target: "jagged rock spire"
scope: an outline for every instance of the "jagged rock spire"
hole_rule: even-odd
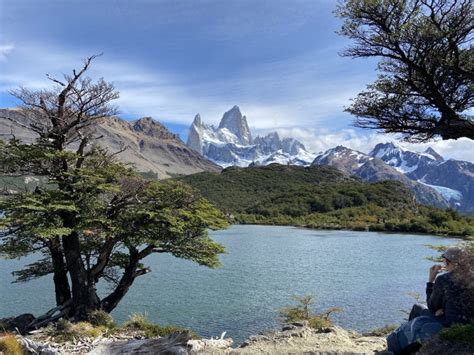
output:
[[[250,130],[247,121],[246,116],[243,116],[241,112],[239,107],[236,105],[229,110],[230,111],[225,112],[221,120],[218,128],[221,129],[226,128],[238,138],[240,144],[245,145],[252,144],[252,138]]]

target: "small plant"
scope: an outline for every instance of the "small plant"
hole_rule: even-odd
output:
[[[0,354],[9,355],[21,355],[26,354],[25,349],[24,351],[23,347],[14,335],[8,334],[7,335],[1,336],[0,339]]]
[[[452,325],[451,327],[441,330],[440,334],[440,338],[444,340],[460,342],[464,342],[474,344],[474,322],[469,324],[464,325],[458,324]]]
[[[198,334],[191,330],[184,328],[173,326],[159,326],[161,325],[151,323],[147,318],[146,314],[139,313],[135,313],[130,316],[128,321],[124,324],[124,328],[128,328],[128,329],[144,331],[146,337],[160,337],[169,335],[174,334],[180,332],[187,332],[194,340],[199,338]]]
[[[376,328],[370,331],[367,335],[371,336],[375,336],[382,337],[386,336],[393,332],[394,330],[398,328],[398,326],[394,324],[389,324],[378,328]]]
[[[112,317],[109,313],[106,312],[101,310],[99,310],[92,312],[89,316],[88,321],[94,326],[100,326],[105,327],[109,329],[115,329],[116,325]]]
[[[320,314],[314,313],[310,309],[314,302],[314,297],[310,294],[305,296],[292,296],[293,299],[297,304],[293,306],[282,308],[279,312],[281,320],[285,323],[292,323],[296,322],[307,321],[309,326],[314,329],[319,330],[333,326],[333,323],[330,317],[332,313],[342,312],[342,309],[337,307],[331,308]]]

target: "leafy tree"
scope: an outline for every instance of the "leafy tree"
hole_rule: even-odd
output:
[[[342,54],[354,58],[364,57],[368,58],[377,57],[381,59],[378,65],[379,74],[378,79],[354,99],[352,105],[345,110],[358,117],[354,125],[364,128],[378,129],[387,133],[404,133],[407,140],[426,141],[437,136],[443,139],[457,139],[463,137],[474,139],[474,123],[472,118],[466,114],[474,105],[474,48],[473,44],[474,24],[474,3],[470,0],[345,0],[338,6],[336,13],[344,22],[339,33],[353,40],[353,45]]]
[[[0,237],[0,253],[11,258],[22,257],[32,253],[41,254],[42,258],[15,273],[18,281],[26,281],[48,274],[53,274],[56,299],[61,311],[55,318],[64,316],[77,320],[84,320],[95,310],[112,311],[128,291],[136,278],[151,271],[141,263],[151,253],[170,253],[177,257],[188,259],[209,267],[216,267],[219,263],[218,256],[225,249],[207,236],[207,228],[224,228],[227,223],[222,214],[187,186],[181,183],[150,181],[133,172],[131,168],[115,160],[115,155],[95,145],[94,126],[97,121],[115,113],[117,109],[109,103],[118,97],[113,85],[101,79],[96,82],[84,76],[95,56],[86,59],[81,70],[65,76],[63,80],[51,78],[55,85],[53,89],[34,91],[23,88],[12,93],[24,103],[20,111],[24,117],[14,123],[38,133],[36,144],[26,145],[13,138],[10,142],[0,144],[0,170],[3,174],[19,176],[30,175],[42,176],[48,178],[48,185],[31,191],[22,192],[1,200],[0,208],[3,212],[0,221],[3,231]],[[111,283],[112,292],[100,300],[95,288],[101,279]],[[46,318],[43,323],[52,320]]]

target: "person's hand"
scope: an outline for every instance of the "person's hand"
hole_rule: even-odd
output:
[[[444,311],[443,309],[439,309],[435,312],[435,316],[442,316],[444,315]]]
[[[442,266],[440,265],[434,265],[430,268],[429,273],[429,282],[431,282],[431,283],[435,281],[437,275],[441,272]]]

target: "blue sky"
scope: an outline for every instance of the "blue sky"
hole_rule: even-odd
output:
[[[150,115],[184,137],[195,114],[199,112],[205,122],[216,124],[226,110],[237,104],[246,115],[254,134],[276,130],[282,134],[300,139],[312,150],[319,151],[341,143],[366,152],[373,144],[389,139],[373,132],[353,129],[351,116],[343,112],[343,107],[376,76],[374,60],[356,60],[340,57],[338,53],[350,43],[336,34],[341,22],[333,14],[336,0],[228,0],[224,1],[186,0],[161,1],[143,0],[130,1],[120,0],[0,0],[0,107],[14,106],[15,102],[8,94],[9,89],[22,85],[39,88],[48,85],[45,74],[60,75],[80,66],[82,58],[95,53],[105,53],[95,63],[89,75],[114,82],[121,95],[118,103],[123,117],[131,119]],[[449,157],[474,161],[474,146],[471,141],[436,142],[433,147]]]

